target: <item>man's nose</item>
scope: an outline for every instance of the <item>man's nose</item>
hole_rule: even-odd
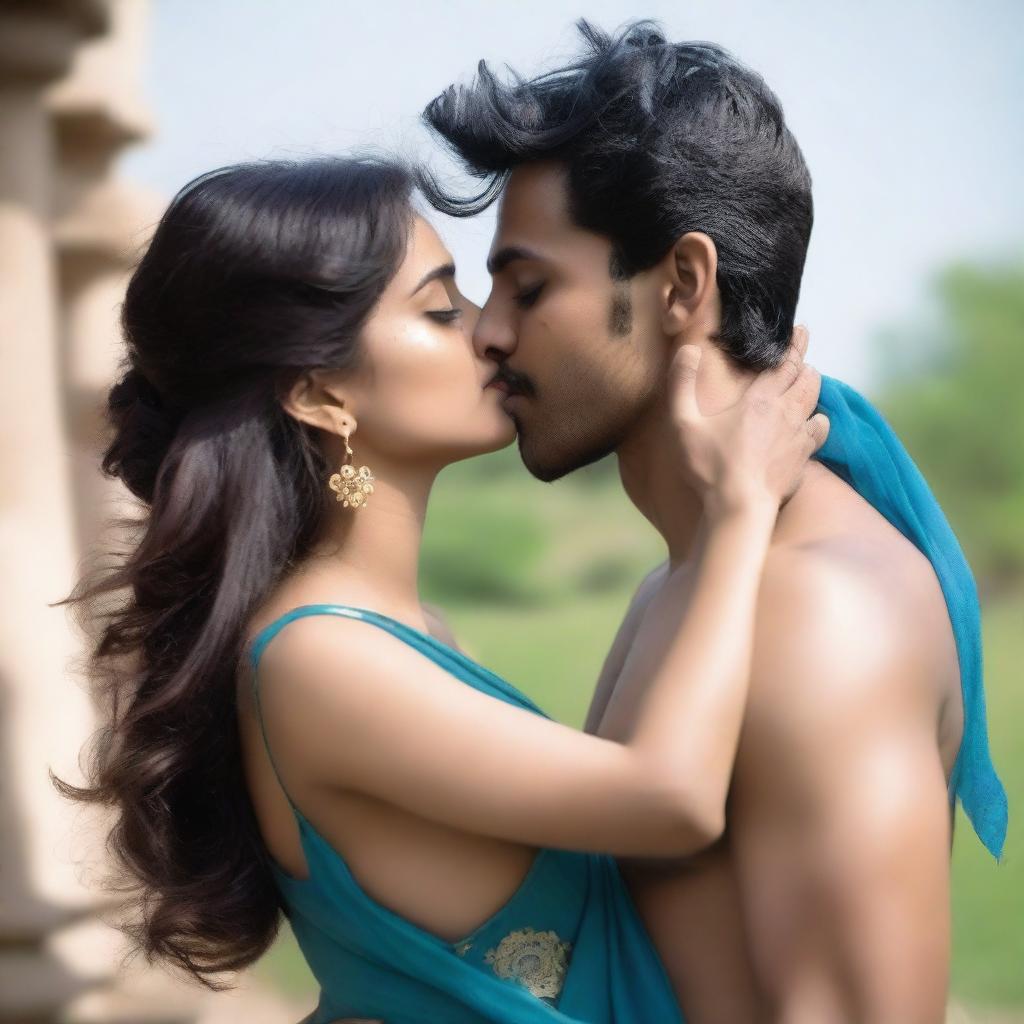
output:
[[[492,302],[490,297],[481,309],[473,331],[473,345],[478,357],[493,359],[499,362],[511,355],[516,347],[516,337],[513,324],[507,315],[503,314],[499,306]]]

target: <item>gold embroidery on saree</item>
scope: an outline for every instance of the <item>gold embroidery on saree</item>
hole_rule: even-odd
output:
[[[499,977],[516,979],[523,983],[532,994],[541,998],[557,998],[562,988],[566,971],[571,943],[561,941],[554,931],[537,932],[528,927],[510,933],[503,938],[496,948],[487,951],[485,959]]]

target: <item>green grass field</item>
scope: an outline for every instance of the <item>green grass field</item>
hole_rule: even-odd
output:
[[[516,685],[555,718],[573,725],[582,725],[592,686],[609,643],[629,599],[631,588],[622,586],[556,605],[531,608],[452,606],[447,613],[463,648]],[[953,867],[954,948],[952,990],[957,1000],[971,1007],[1024,1008],[1024,863],[1021,859],[1024,830],[1019,816],[1012,812],[1010,832],[1002,863],[997,865],[981,846],[962,814],[958,818]],[[1024,792],[1024,749],[1018,732],[1024,716],[1024,693],[1019,684],[1019,666],[1024,658],[1024,600],[1018,599],[987,609],[984,629],[990,728],[995,759],[1015,811]],[[287,928],[279,941],[256,969],[263,977],[291,994],[304,995],[316,987]]]
[[[962,813],[958,815],[953,864],[954,947],[952,989],[968,1005],[1024,1008],[1024,819],[1020,816],[1024,792],[1024,743],[1020,732],[1024,716],[1024,689],[1021,685],[1021,666],[1024,661],[1024,599],[1017,598],[986,609],[984,627],[989,727],[994,759],[1010,798],[1009,832],[1001,864],[997,865],[977,840]]]

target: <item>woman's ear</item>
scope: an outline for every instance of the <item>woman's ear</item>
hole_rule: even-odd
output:
[[[346,407],[346,400],[337,382],[331,379],[324,371],[314,369],[300,373],[293,383],[280,397],[281,406],[296,419],[334,434],[353,433],[356,428],[356,418]]]
[[[664,282],[661,289],[663,327],[668,336],[678,335],[691,326],[697,317],[704,321],[710,303],[717,303],[717,250],[712,238],[703,232],[691,231],[681,236],[663,259]]]

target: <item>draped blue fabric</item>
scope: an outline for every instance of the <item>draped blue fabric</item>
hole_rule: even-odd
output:
[[[910,455],[876,408],[856,390],[834,378],[823,376],[818,408],[830,418],[830,435],[816,457],[853,487],[930,559],[942,588],[954,633],[959,662],[964,709],[963,737],[950,782],[951,799],[958,798],[981,841],[995,858],[1001,858],[1007,828],[1008,808],[1006,794],[992,762],[989,747],[983,682],[980,607],[974,578],[955,535],[929,487]]]

